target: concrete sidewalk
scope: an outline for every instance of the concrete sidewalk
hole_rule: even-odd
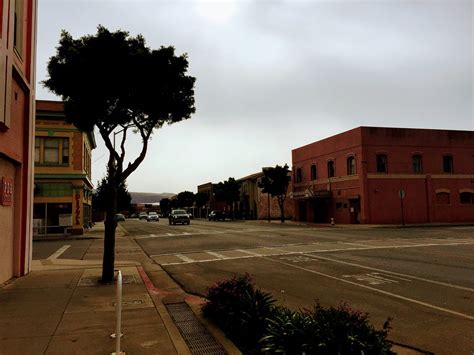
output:
[[[33,270],[29,275],[15,280],[0,288],[0,355],[34,354],[109,354],[115,351],[115,340],[109,336],[115,332],[115,284],[106,285],[100,284],[103,244],[103,225],[98,225],[88,233],[97,238],[91,245],[82,260],[71,260],[58,258],[34,260]],[[240,353],[233,344],[216,328],[202,319],[199,311],[202,300],[188,295],[157,265],[153,263],[132,238],[128,238],[124,230],[118,227],[116,239],[116,269],[121,269],[123,276],[122,350],[127,354],[183,354],[202,353],[193,342],[193,334],[188,334],[179,326],[178,317],[169,313],[170,306],[185,306],[194,312],[186,318],[195,318],[201,327],[199,335],[206,343],[212,354]]]

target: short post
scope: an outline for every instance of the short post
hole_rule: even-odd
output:
[[[334,220],[335,219],[331,217],[330,220],[331,227],[334,227],[335,223]]]
[[[120,351],[121,345],[121,339],[122,335],[121,330],[121,322],[122,300],[122,274],[119,269],[117,277],[116,298],[115,311],[116,309],[116,329],[115,334],[111,334],[113,338],[115,336],[116,341],[115,352],[111,355],[122,355],[126,353]]]
[[[405,191],[402,189],[400,189],[399,192],[400,201],[401,205],[401,225],[404,226],[404,213],[403,208],[404,210],[403,201],[405,197]]]

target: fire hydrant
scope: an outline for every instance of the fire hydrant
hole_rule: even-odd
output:
[[[333,226],[335,225],[334,218],[330,218],[331,227],[335,227]]]

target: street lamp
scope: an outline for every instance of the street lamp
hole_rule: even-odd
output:
[[[113,147],[115,151],[115,136],[120,133],[124,131],[126,129],[124,128],[116,132],[113,132]]]

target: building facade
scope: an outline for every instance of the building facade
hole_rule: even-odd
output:
[[[239,217],[246,219],[280,219],[281,215],[281,211],[276,197],[272,197],[268,194],[262,192],[262,188],[259,187],[259,183],[264,175],[262,171],[239,179],[238,180],[241,184],[241,193],[240,200],[237,207]],[[289,197],[292,192],[292,187],[291,182],[288,188],[287,198],[284,203],[284,211],[285,219],[292,219],[294,212],[294,205]]]
[[[34,118],[36,34],[36,11],[37,2],[33,0],[5,0],[0,2],[0,224],[1,228],[0,239],[0,284],[14,277],[21,276],[29,272],[30,267],[32,238],[31,213],[33,180],[32,161],[32,146],[34,126]]]
[[[34,179],[34,197],[33,220],[35,234],[53,234],[60,233],[82,234],[85,228],[90,227],[92,212],[92,207],[91,154],[96,145],[93,133],[80,132],[75,126],[65,121],[64,107],[62,102],[56,101],[36,101],[36,123],[34,149],[35,172]]]
[[[214,185],[211,181],[197,186],[197,193],[203,193],[208,195],[208,199],[207,203],[203,206],[194,210],[193,213],[194,216],[200,218],[207,218],[210,211],[217,210],[225,210],[227,206],[225,202],[216,200],[214,190]]]
[[[366,127],[360,127],[293,150],[292,155],[294,177],[292,198],[295,203],[295,220],[319,223],[328,223],[333,217],[336,223],[360,223],[383,224],[451,222],[474,222],[474,131],[464,131]]]

